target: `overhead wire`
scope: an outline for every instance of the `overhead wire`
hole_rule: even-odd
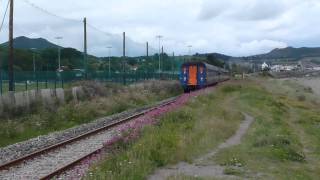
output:
[[[23,0],[25,3],[38,10],[48,15],[61,19],[68,21],[79,22],[83,22],[80,20],[69,18],[64,17],[51,12],[39,6],[34,3],[29,1],[30,0]]]
[[[7,13],[9,7],[10,1],[8,0],[8,1],[4,15],[2,19],[1,25],[0,27],[0,31],[1,33],[4,23]]]
[[[78,20],[70,18],[67,18],[52,12],[34,3],[29,0],[23,0],[23,2],[24,2],[33,8],[34,8],[41,12],[56,18],[58,18],[66,21],[75,22],[79,23],[80,21],[82,24],[82,20]],[[95,26],[90,23],[87,22],[87,27],[96,31],[108,37],[113,37],[113,35],[121,36],[121,34],[112,34],[105,31]]]
[[[73,19],[71,18],[67,18],[56,14],[43,8],[28,0],[22,0],[26,3],[32,7],[40,11],[49,15],[63,20],[77,22],[83,22],[80,20]],[[88,27],[90,27],[90,28],[95,30],[105,35],[111,37],[109,36],[113,36],[111,34],[104,31],[89,23],[87,23]]]

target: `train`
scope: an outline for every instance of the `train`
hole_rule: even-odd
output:
[[[217,83],[229,80],[230,76],[229,71],[225,70],[226,69],[221,68],[208,64],[204,62],[190,62],[182,64],[180,74],[180,79],[179,77],[182,86],[185,92],[189,92],[195,90],[202,89],[209,86],[217,84]]]

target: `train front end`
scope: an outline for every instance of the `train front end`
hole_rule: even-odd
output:
[[[194,63],[186,63],[182,65],[180,75],[180,81],[186,93],[192,90],[200,89],[206,87],[206,82],[207,78],[206,67],[204,63],[196,63],[192,62]]]

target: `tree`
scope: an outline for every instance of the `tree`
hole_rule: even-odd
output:
[[[213,54],[211,54],[207,55],[207,57],[206,62],[212,65],[219,67],[224,68],[225,62],[221,61],[214,56]]]

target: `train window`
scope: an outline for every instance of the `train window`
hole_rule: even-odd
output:
[[[204,68],[202,67],[200,67],[200,73],[203,74],[204,72]]]
[[[184,74],[188,73],[187,72],[187,68],[185,66],[183,69]]]

